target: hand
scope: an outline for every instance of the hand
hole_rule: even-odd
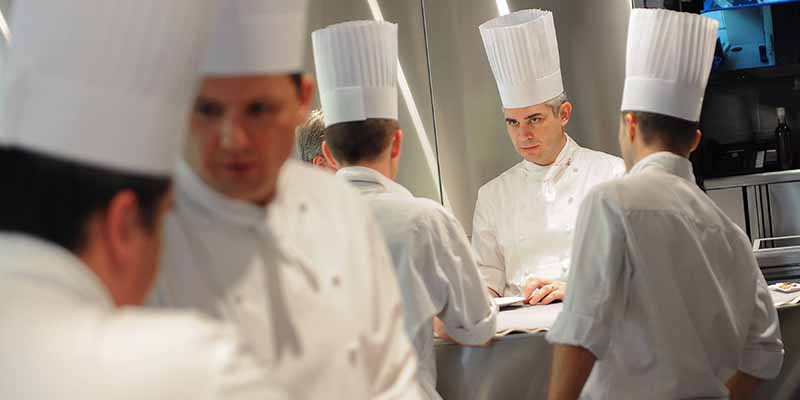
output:
[[[435,336],[436,336],[445,341],[454,342],[454,341],[447,333],[445,324],[437,317],[433,317],[433,328]]]
[[[557,300],[561,300],[564,298],[566,291],[566,282],[562,281],[553,281],[545,279],[533,278],[529,278],[524,290],[524,296],[527,304],[549,304]]]

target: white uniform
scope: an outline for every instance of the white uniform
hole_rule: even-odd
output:
[[[550,342],[580,346],[592,352],[598,360],[583,391],[581,399],[640,399],[727,398],[726,381],[738,370],[762,379],[774,378],[781,369],[783,348],[776,311],[745,234],[696,186],[690,161],[670,153],[657,153],[639,161],[626,178],[599,186],[588,195],[580,211],[568,290],[562,312],[547,337]]]
[[[275,199],[265,208],[229,199],[207,187],[186,165],[180,165],[176,178],[176,207],[167,220],[165,253],[162,273],[158,281],[155,301],[162,306],[197,309],[217,318],[233,322],[270,366],[271,370],[295,399],[342,398],[350,399],[419,398],[419,389],[416,380],[416,357],[403,328],[402,304],[391,262],[379,229],[356,192],[333,176],[289,160],[282,170]]]
[[[408,190],[372,169],[361,167],[345,167],[336,173],[358,188],[367,199],[386,238],[395,266],[405,304],[406,331],[413,340],[420,360],[419,380],[429,399],[441,399],[436,390],[436,369],[432,323],[433,316],[437,316],[445,323],[449,335],[461,344],[472,345],[483,345],[495,335],[497,311],[486,298],[485,284],[478,271],[467,239],[460,224],[439,204],[429,199],[415,198]]]
[[[477,254],[479,267],[489,287],[502,295],[512,296],[520,294],[521,287],[529,276],[551,279],[566,279],[569,265],[575,223],[580,203],[589,191],[597,184],[621,177],[625,170],[623,161],[617,157],[580,147],[569,136],[567,143],[552,166],[543,167],[524,160],[483,186],[479,191],[473,221],[472,245]]]
[[[0,235],[0,352],[0,398],[34,400],[69,399],[95,400],[148,399],[276,399],[289,397],[279,393],[274,382],[269,382],[266,371],[238,352],[238,344],[231,332],[196,315],[185,313],[150,312],[132,308],[116,309],[107,290],[79,259],[62,248],[28,236],[4,233]]]

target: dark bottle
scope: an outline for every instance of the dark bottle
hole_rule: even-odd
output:
[[[786,122],[786,112],[784,107],[777,107],[777,114],[778,124],[775,130],[775,136],[779,165],[781,170],[791,169],[793,166],[793,150],[791,138],[791,131]]]

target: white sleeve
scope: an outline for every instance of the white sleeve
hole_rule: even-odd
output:
[[[740,361],[739,370],[743,372],[761,379],[772,379],[778,375],[782,367],[784,350],[777,312],[765,280],[762,274],[755,265],[757,280],[755,296],[755,306],[742,356]]]
[[[610,344],[612,330],[618,316],[617,312],[626,297],[629,278],[625,263],[626,241],[622,223],[622,216],[600,191],[595,189],[588,194],[581,206],[577,219],[576,232],[572,255],[572,261],[563,309],[547,336],[548,342],[583,347],[594,354],[598,359],[602,360]]]
[[[473,219],[472,247],[475,253],[478,268],[489,288],[495,291],[502,296],[506,286],[506,277],[504,257],[500,246],[497,240],[496,217],[492,207],[483,188],[478,193]]]
[[[405,331],[403,312],[403,305],[393,265],[381,231],[371,216],[367,215],[367,229],[364,235],[364,243],[368,244],[369,259],[370,263],[368,270],[372,272],[371,295],[366,297],[374,301],[371,321],[372,331],[363,344],[367,351],[366,361],[368,365],[367,370],[371,375],[371,399],[391,400],[400,399],[420,399],[422,391],[417,381],[417,362],[416,353]]]
[[[444,306],[438,315],[445,325],[449,335],[459,343],[469,345],[482,345],[492,338],[496,331],[496,323],[497,309],[487,297],[486,285],[478,270],[473,253],[462,227],[455,218],[442,209],[440,213],[432,215],[426,226],[428,232],[419,232],[420,236],[424,237],[428,245],[427,254],[430,265],[425,266],[436,274],[435,279],[429,279],[430,292],[445,298],[439,299]]]

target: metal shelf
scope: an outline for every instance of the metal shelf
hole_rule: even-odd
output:
[[[792,170],[778,171],[744,175],[720,178],[706,179],[704,183],[705,190],[710,190],[751,186],[764,185],[800,181],[800,169],[794,169]]]

